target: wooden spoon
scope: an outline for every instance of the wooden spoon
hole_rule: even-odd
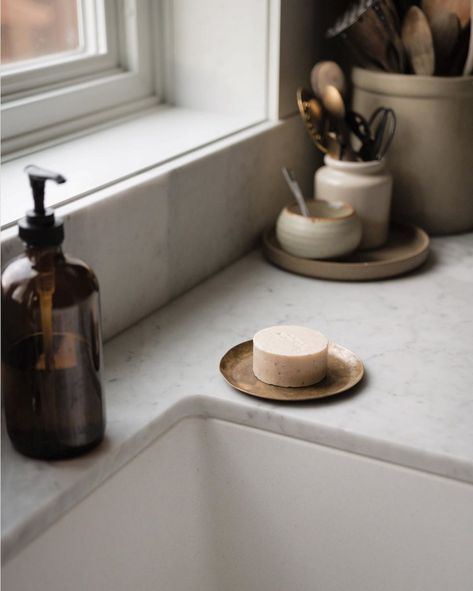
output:
[[[448,74],[451,56],[459,37],[461,29],[460,21],[457,15],[452,12],[439,12],[430,21],[435,53],[436,73],[440,75]]]
[[[330,85],[334,86],[343,95],[346,89],[346,82],[344,74],[339,65],[333,61],[320,61],[312,68],[310,76],[311,86],[314,94],[321,99],[327,86]]]
[[[466,59],[464,68],[463,73],[464,76],[473,75],[473,31],[472,27],[473,21],[473,0],[471,0],[470,15],[471,13],[470,20],[470,32],[469,45],[468,54]]]
[[[461,29],[458,40],[452,54],[448,70],[449,75],[454,76],[461,76],[466,68],[466,62],[469,50],[470,32],[470,22],[468,25],[462,29]]]
[[[402,25],[402,39],[410,60],[413,71],[416,75],[433,76],[435,69],[435,58],[432,34],[427,18],[424,12],[416,6],[411,6],[407,12]]]
[[[470,0],[422,0],[422,9],[426,14],[430,21],[438,12],[452,12],[458,16],[462,28],[465,27],[470,19],[470,14],[471,10],[470,5]]]

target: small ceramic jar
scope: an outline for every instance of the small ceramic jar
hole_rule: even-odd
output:
[[[281,246],[286,252],[302,258],[325,259],[343,256],[355,250],[360,243],[362,232],[361,223],[353,207],[346,203],[336,202],[330,203],[319,200],[310,200],[306,202],[310,215],[307,217],[302,215],[297,204],[293,204],[286,207],[281,211],[276,224],[276,235]]]
[[[314,182],[315,198],[331,202],[341,201],[351,204],[354,208],[361,220],[363,233],[360,245],[360,249],[370,249],[382,246],[388,239],[390,210],[392,191],[392,176],[386,171],[384,161],[354,162],[347,162],[334,159],[326,155],[324,161],[325,165],[316,171]]]

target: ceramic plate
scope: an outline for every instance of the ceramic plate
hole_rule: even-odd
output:
[[[386,244],[380,248],[366,251],[357,251],[348,256],[335,260],[319,260],[300,258],[285,252],[278,243],[274,228],[266,232],[263,236],[263,252],[269,261],[286,270],[299,274],[311,277],[347,281],[358,281],[380,279],[401,275],[418,267],[427,259],[429,248],[429,237],[425,232],[416,226],[396,223],[391,226],[389,238]]]
[[[292,388],[288,387],[280,387],[267,384],[257,379],[253,372],[253,341],[251,340],[235,346],[226,353],[220,363],[220,370],[227,382],[236,389],[247,394],[262,398],[283,401],[300,401],[328,397],[345,391],[351,388],[362,379],[364,371],[363,363],[356,355],[347,349],[335,343],[330,343],[328,351],[328,362],[327,375],[324,380],[312,386]]]

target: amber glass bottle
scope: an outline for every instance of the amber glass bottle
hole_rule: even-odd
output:
[[[105,425],[101,377],[102,357],[99,291],[96,276],[84,262],[64,255],[61,246],[64,236],[62,220],[55,218],[53,211],[44,207],[44,186],[47,179],[64,182],[64,178],[54,173],[31,166],[26,169],[29,176],[35,202],[35,209],[19,222],[19,236],[25,243],[25,252],[7,265],[2,275],[2,390],[7,430],[14,447],[23,454],[36,458],[57,459],[78,455],[95,446],[103,439]]]

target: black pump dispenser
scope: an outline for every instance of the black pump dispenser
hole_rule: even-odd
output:
[[[84,262],[63,252],[61,244],[64,238],[63,221],[55,217],[53,210],[44,207],[44,193],[46,181],[66,182],[60,174],[28,165],[25,170],[28,175],[34,198],[34,207],[19,223],[19,236],[26,243],[24,251],[6,265],[0,278],[2,307],[1,321],[2,395],[7,431],[14,447],[27,456],[50,460],[76,456],[98,445],[103,438],[105,426],[105,410],[102,383],[102,350],[99,287],[94,271]]]
[[[21,239],[29,245],[38,246],[51,246],[60,245],[64,239],[64,235],[63,222],[61,218],[56,218],[53,209],[44,207],[45,184],[47,180],[52,180],[59,184],[66,182],[66,180],[62,175],[33,165],[29,165],[24,170],[28,174],[35,204],[34,209],[27,212],[25,217],[19,221],[19,235]]]

